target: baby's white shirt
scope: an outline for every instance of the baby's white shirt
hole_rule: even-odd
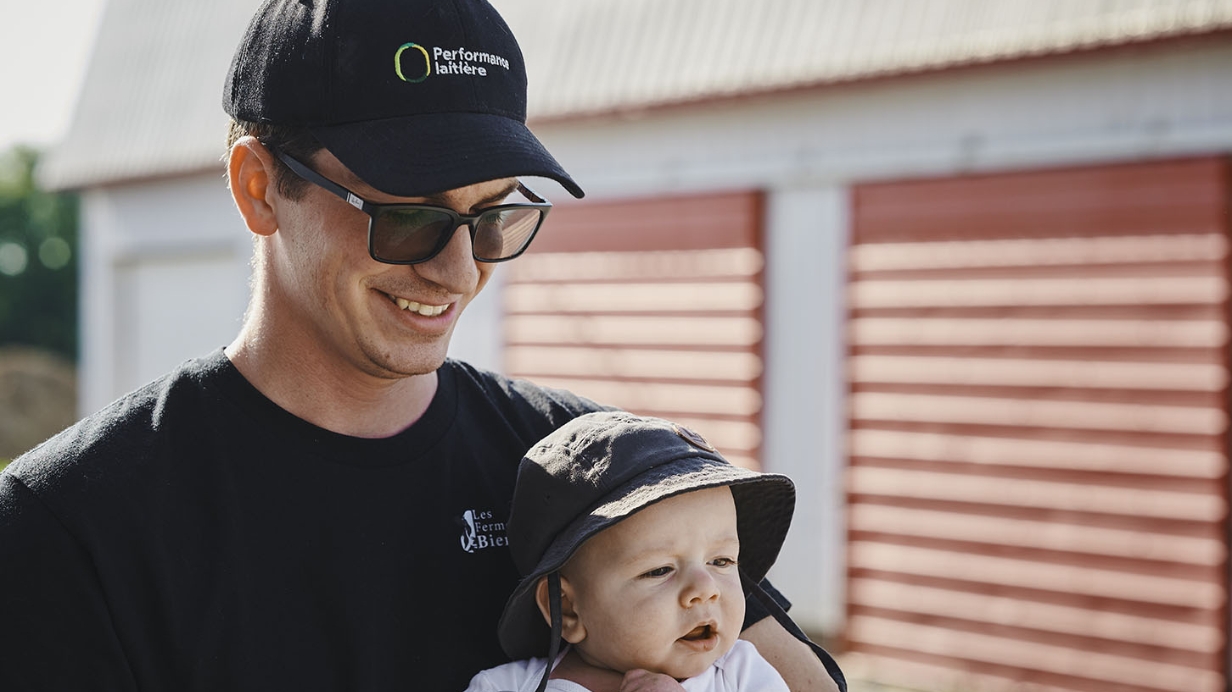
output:
[[[741,639],[728,652],[702,673],[680,683],[687,692],[789,692],[788,687],[776,670],[763,658],[752,643]],[[474,676],[466,692],[535,692],[547,664],[546,657],[516,661],[482,671]],[[550,679],[546,687],[547,692],[590,692],[587,688],[568,680]]]

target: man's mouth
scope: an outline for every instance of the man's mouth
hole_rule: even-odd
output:
[[[438,316],[447,310],[450,305],[433,305],[425,304],[389,294],[385,294],[391,301],[401,309],[406,311],[415,312],[423,316],[430,317]]]

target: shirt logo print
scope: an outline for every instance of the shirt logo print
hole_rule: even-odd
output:
[[[462,550],[468,553],[474,553],[480,550],[493,547],[503,547],[508,545],[508,539],[505,533],[505,523],[493,521],[494,513],[490,510],[484,511],[469,509],[461,515],[462,532],[460,540]]]

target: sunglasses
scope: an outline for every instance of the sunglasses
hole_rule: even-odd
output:
[[[483,209],[472,215],[460,214],[449,208],[420,204],[386,204],[370,202],[275,148],[266,147],[296,175],[332,193],[369,216],[368,233],[368,251],[373,259],[383,263],[409,265],[428,261],[440,253],[447,245],[458,227],[464,224],[468,226],[472,243],[473,259],[483,262],[500,262],[516,258],[526,250],[539,229],[552,205],[519,181],[516,189],[531,202],[503,204]]]

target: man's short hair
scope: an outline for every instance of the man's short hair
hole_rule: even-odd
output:
[[[324,148],[311,134],[307,127],[253,122],[237,119],[232,119],[229,126],[226,142],[228,151],[243,136],[253,136],[266,145],[274,148],[300,161],[311,162],[316,153]],[[283,197],[294,200],[300,199],[306,191],[309,183],[293,173],[281,160],[275,157],[273,161],[274,165],[274,181],[278,191]]]

